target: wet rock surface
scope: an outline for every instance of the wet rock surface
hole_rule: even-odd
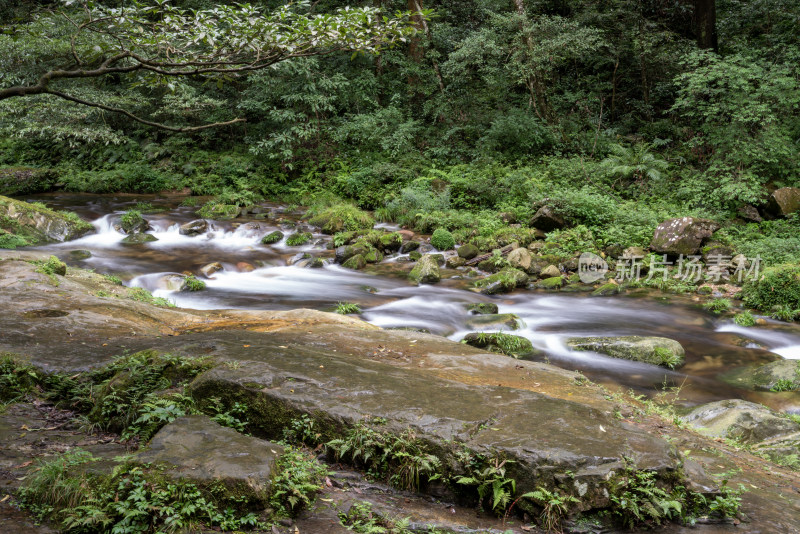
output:
[[[39,244],[64,241],[76,238],[92,230],[92,225],[79,219],[71,219],[60,213],[43,207],[0,196],[0,229],[23,238],[30,244]]]
[[[666,365],[670,360],[676,366],[682,363],[685,353],[683,347],[676,341],[668,338],[636,336],[621,336],[617,337],[598,337],[570,338],[566,341],[567,345],[575,350],[590,351],[601,353],[616,358],[643,362],[655,365]]]
[[[677,255],[681,254],[686,255],[697,254],[704,242],[710,238],[715,231],[719,228],[719,224],[710,220],[687,217],[672,219],[661,223],[657,227],[650,245],[651,250],[658,253]]]
[[[135,455],[135,461],[146,464],[169,465],[168,476],[188,480],[199,485],[207,485],[217,481],[222,482],[233,495],[251,496],[265,504],[277,461],[283,452],[283,447],[277,444],[244,435],[230,428],[220,426],[205,415],[191,415],[178,418],[164,427],[153,437],[148,446]]]

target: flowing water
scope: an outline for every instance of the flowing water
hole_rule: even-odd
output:
[[[688,405],[728,398],[745,398],[777,408],[800,412],[800,401],[792,394],[757,393],[728,385],[721,377],[732,370],[784,358],[800,358],[800,327],[772,321],[755,328],[744,328],[703,311],[693,298],[647,292],[609,297],[521,290],[507,295],[488,296],[469,290],[470,281],[460,271],[445,271],[441,284],[414,287],[405,278],[412,265],[398,254],[364,271],[352,271],[331,263],[318,269],[287,266],[287,261],[302,253],[331,258],[330,237],[318,234],[304,247],[288,247],[284,241],[270,246],[259,243],[264,235],[278,229],[289,235],[300,217],[276,205],[264,205],[264,214],[231,222],[209,221],[209,230],[197,236],[180,235],[179,225],[197,218],[193,208],[178,206],[182,198],[68,195],[32,196],[56,209],[69,209],[94,222],[96,232],[78,240],[39,248],[50,251],[72,264],[121,277],[127,285],[143,287],[186,308],[292,309],[302,307],[331,311],[341,300],[360,304],[363,319],[381,327],[422,329],[460,341],[467,332],[481,330],[471,325],[467,304],[483,302],[497,303],[500,313],[516,313],[524,325],[514,333],[528,338],[543,354],[540,358],[568,369],[581,371],[594,380],[609,384],[618,384],[647,393],[662,385],[682,386],[682,397]],[[686,365],[675,371],[586,352],[571,351],[563,344],[566,337],[587,335],[655,335],[676,339],[687,349]],[[123,234],[114,227],[121,214],[142,199],[166,210],[145,216],[157,241],[139,245],[122,244]],[[170,291],[165,281],[165,275],[188,272],[198,274],[200,267],[211,262],[220,262],[224,268],[205,281],[208,289],[197,292]],[[89,250],[92,257],[76,261],[70,251]]]

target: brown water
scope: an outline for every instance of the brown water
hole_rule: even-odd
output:
[[[126,284],[145,287],[183,307],[201,309],[228,308],[263,309],[289,309],[305,307],[331,311],[339,301],[357,302],[363,309],[362,318],[381,327],[422,329],[458,340],[476,328],[468,326],[467,303],[496,302],[501,313],[517,313],[525,326],[514,333],[528,337],[550,362],[568,369],[580,370],[595,381],[629,387],[648,394],[664,386],[681,386],[686,405],[728,398],[741,398],[800,413],[800,401],[795,394],[756,393],[727,385],[720,376],[737,368],[785,358],[800,358],[800,327],[773,321],[762,327],[743,328],[703,311],[695,298],[647,292],[610,297],[599,297],[521,290],[508,295],[488,296],[469,290],[470,281],[459,271],[445,271],[442,284],[415,287],[404,278],[411,265],[394,256],[366,271],[351,271],[331,263],[317,270],[286,265],[298,253],[330,258],[334,252],[328,248],[330,237],[315,233],[311,243],[301,247],[289,247],[283,242],[270,246],[259,244],[262,236],[277,229],[292,234],[301,214],[274,204],[264,204],[262,214],[228,222],[211,221],[210,231],[193,237],[179,235],[178,225],[196,219],[193,208],[178,206],[183,197],[60,194],[31,197],[58,209],[69,209],[94,222],[96,232],[75,241],[40,248],[49,250],[71,264],[122,277]],[[562,342],[566,337],[588,335],[656,335],[676,339],[686,348],[686,364],[677,372],[591,353],[569,351]],[[138,245],[121,245],[124,235],[113,228],[120,215],[139,201],[146,201],[167,211],[145,215],[159,241]],[[165,289],[164,276],[184,272],[199,273],[200,266],[219,261],[225,268],[206,280],[207,290],[198,292],[176,292]],[[88,259],[78,260],[70,252],[78,249],[92,252]],[[246,273],[243,262],[256,268]]]

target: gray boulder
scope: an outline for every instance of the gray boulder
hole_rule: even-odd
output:
[[[202,219],[198,219],[184,224],[179,227],[179,234],[184,235],[191,236],[205,233],[208,229],[208,224],[206,220]]]
[[[775,190],[770,196],[768,202],[768,211],[775,216],[786,216],[800,210],[800,188],[790,187],[785,187]]]
[[[230,428],[223,427],[203,415],[192,415],[179,418],[162,428],[153,438],[147,448],[136,454],[135,461],[142,463],[150,463],[168,466],[167,475],[176,479],[184,479],[202,486],[221,482],[234,495],[247,496],[263,503],[267,501],[272,478],[276,468],[276,463],[283,453],[283,447],[274,443],[241,434]]]
[[[679,255],[690,255],[697,254],[704,242],[709,239],[716,230],[720,227],[718,223],[710,220],[690,217],[683,217],[666,221],[658,225],[650,245],[650,249],[657,253]]]
[[[547,232],[558,229],[564,228],[566,225],[566,220],[552,208],[548,206],[543,206],[537,211],[531,219],[529,225],[537,229]]]
[[[409,274],[409,279],[417,284],[434,284],[440,281],[441,277],[439,268],[439,264],[436,258],[429,254],[422,256]]]

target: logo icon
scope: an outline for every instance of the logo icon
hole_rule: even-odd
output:
[[[578,268],[579,279],[585,284],[593,283],[604,278],[609,269],[606,261],[598,255],[591,253],[585,252],[579,257]]]

